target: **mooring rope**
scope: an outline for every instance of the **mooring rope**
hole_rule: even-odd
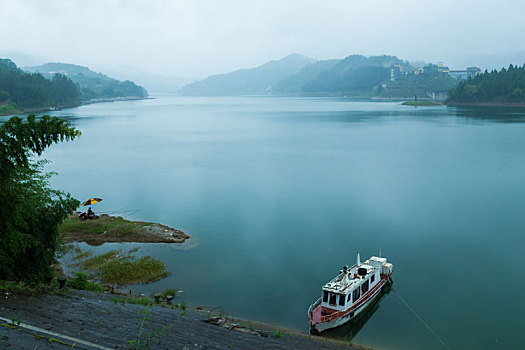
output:
[[[406,301],[406,300],[402,298],[398,291],[392,287],[392,289],[399,298],[407,307],[429,331],[443,346],[445,349],[450,350],[449,346],[444,342],[444,341],[423,319],[415,310],[415,309],[410,306]],[[391,285],[393,284],[390,281]]]

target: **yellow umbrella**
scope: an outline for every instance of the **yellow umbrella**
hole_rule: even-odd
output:
[[[100,198],[91,198],[87,200],[80,206],[86,206],[94,204],[102,201],[102,199]]]

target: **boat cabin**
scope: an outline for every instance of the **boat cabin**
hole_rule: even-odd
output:
[[[356,304],[367,292],[375,287],[380,281],[382,274],[388,274],[389,271],[382,271],[388,269],[390,264],[386,263],[386,258],[373,257],[361,264],[358,256],[358,263],[350,268],[344,266],[339,275],[324,285],[322,289],[321,306],[332,311],[344,311]]]

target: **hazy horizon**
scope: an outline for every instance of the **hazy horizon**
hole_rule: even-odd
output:
[[[96,0],[87,2],[65,1],[0,0],[0,57],[12,59],[19,66],[36,65],[48,62],[59,62],[83,65],[104,73],[131,72],[200,79],[212,74],[226,73],[238,69],[249,68],[296,53],[319,59],[341,59],[351,54],[361,54],[366,56],[388,54],[410,61],[443,62],[454,70],[473,65],[485,69],[492,69],[525,62],[525,43],[520,39],[525,27],[520,15],[525,11],[525,3],[513,0],[490,1],[483,4],[470,0],[459,3],[448,0],[437,2],[406,0],[385,3],[377,0],[367,1],[326,1],[321,4],[310,1],[289,1],[285,3],[270,1],[254,1],[249,3],[231,0],[220,2],[207,1],[175,2],[163,0],[110,1]]]

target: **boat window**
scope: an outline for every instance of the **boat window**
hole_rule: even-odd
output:
[[[355,302],[359,299],[360,295],[360,289],[358,288],[354,290],[353,293],[353,301]]]
[[[351,293],[349,293],[348,296],[347,301],[350,302],[351,298]]]
[[[340,306],[344,306],[345,304],[345,295],[340,295],[339,298],[339,304]]]
[[[336,305],[336,294],[330,293],[330,299],[329,304],[332,305]]]
[[[371,279],[371,283],[373,283],[375,280],[375,275],[376,274],[372,275]]]
[[[361,290],[363,294],[367,292],[369,289],[369,280],[366,280],[361,286]]]
[[[323,302],[327,302],[328,300],[328,293],[327,291],[323,291]]]

